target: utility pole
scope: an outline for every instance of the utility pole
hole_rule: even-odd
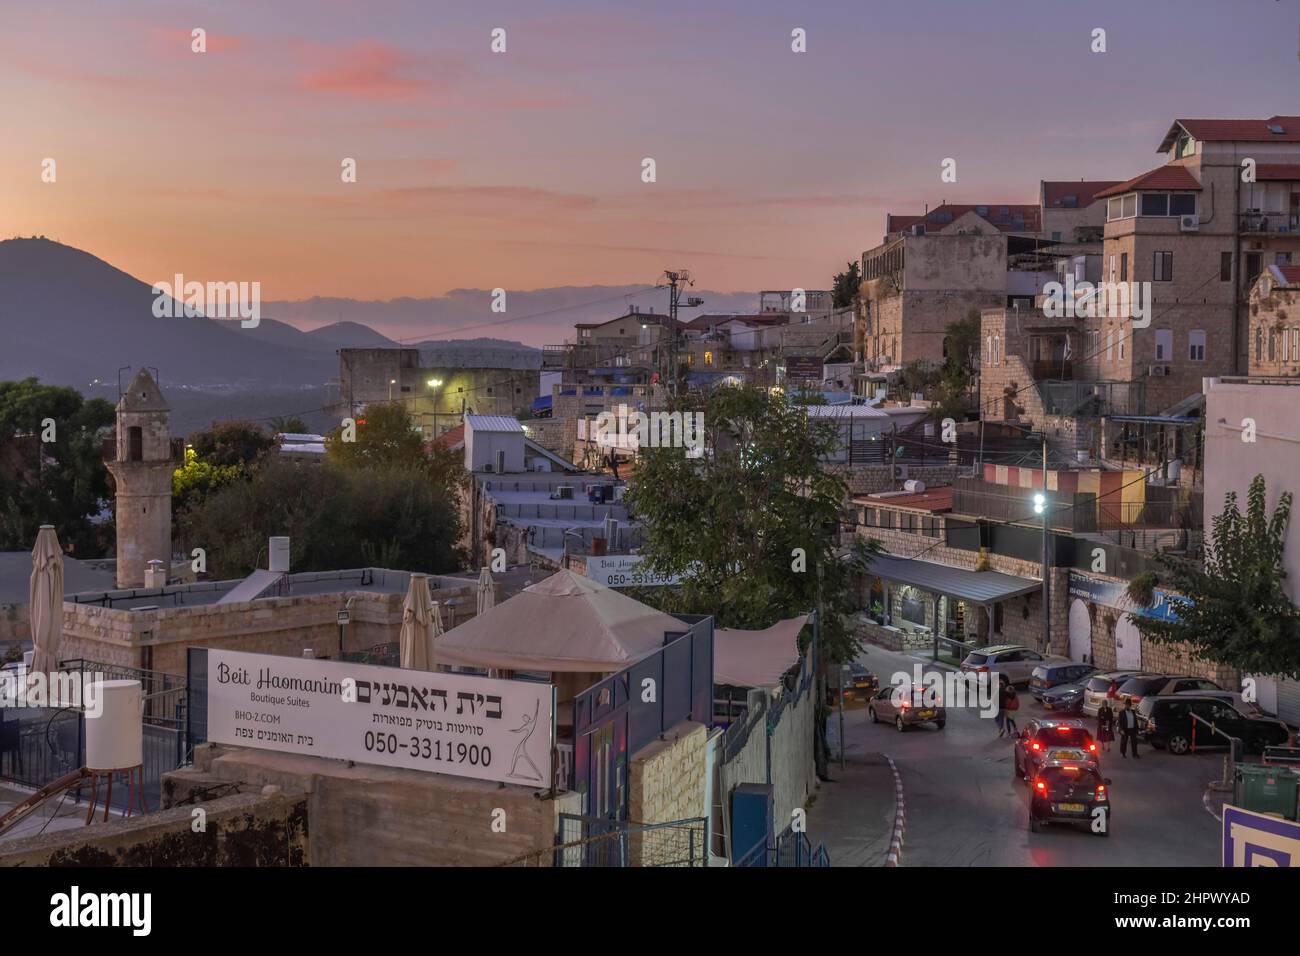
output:
[[[1035,510],[1042,514],[1042,594],[1043,616],[1043,654],[1050,653],[1050,577],[1049,554],[1049,509],[1047,504],[1048,462],[1048,445],[1045,432],[1042,445],[1043,459],[1043,494],[1035,497]]]
[[[664,274],[668,281],[670,293],[669,309],[668,350],[667,358],[668,376],[667,386],[673,399],[677,398],[678,372],[678,316],[682,286],[693,286],[694,280],[689,270],[666,270]],[[689,296],[684,303],[687,307],[695,307],[704,303],[700,297]],[[660,336],[661,346],[666,336]]]

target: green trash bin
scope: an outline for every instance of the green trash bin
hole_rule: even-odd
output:
[[[1287,820],[1297,821],[1297,806],[1300,799],[1300,773],[1290,767],[1247,764],[1239,764],[1236,769],[1234,785],[1234,805],[1253,812],[1279,814]]]

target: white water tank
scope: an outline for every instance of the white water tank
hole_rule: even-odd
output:
[[[926,489],[924,482],[919,480],[908,480],[904,482],[904,491],[915,494],[924,492]]]
[[[86,766],[92,770],[108,771],[126,769],[142,765],[142,697],[141,682],[132,680],[105,680],[93,682],[93,700],[100,706],[99,716],[94,716],[92,710],[87,710],[85,722],[85,742]]]
[[[285,574],[289,573],[290,559],[290,538],[286,536],[274,536],[269,539],[269,549],[268,568],[271,572]]]

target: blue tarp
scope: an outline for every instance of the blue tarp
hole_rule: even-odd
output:
[[[553,402],[551,395],[536,397],[532,402],[530,407],[533,412],[544,411],[542,410],[551,411]]]

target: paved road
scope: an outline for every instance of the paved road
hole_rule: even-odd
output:
[[[870,723],[865,710],[845,711],[847,754],[879,752],[892,756],[901,772],[907,808],[907,827],[903,866],[1218,866],[1220,849],[1220,825],[1202,806],[1204,785],[1222,772],[1221,752],[1179,757],[1144,747],[1140,763],[1120,758],[1117,748],[1102,758],[1103,774],[1111,778],[1112,830],[1109,839],[1070,827],[1049,827],[1037,835],[1028,832],[1028,787],[1013,778],[1012,746],[1005,738],[997,738],[995,722],[972,709],[953,709],[942,732],[927,725],[899,733],[891,726]],[[895,671],[912,672],[915,658],[873,647],[864,652],[860,660],[885,683]],[[1044,713],[1027,692],[1020,693],[1019,722]]]

